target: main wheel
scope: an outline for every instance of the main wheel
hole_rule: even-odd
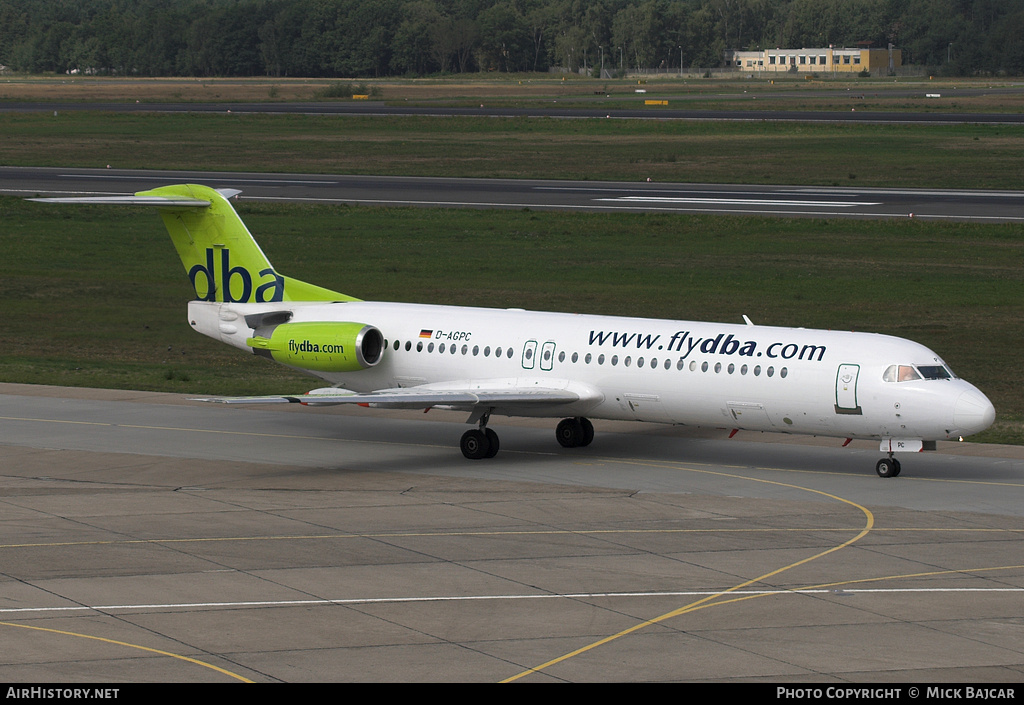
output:
[[[876,465],[876,472],[880,478],[891,478],[897,476],[900,471],[899,463],[891,458],[882,458]]]
[[[568,418],[563,420],[556,426],[556,437],[560,445],[567,448],[581,446],[584,436],[584,431],[578,419],[574,418]]]
[[[492,430],[488,428],[484,430],[485,436],[488,443],[488,449],[484,456],[486,458],[494,458],[498,452],[500,445],[498,435]]]
[[[463,434],[460,444],[463,455],[468,459],[481,459],[486,457],[490,449],[490,443],[485,433],[477,429],[472,429]]]
[[[582,446],[588,446],[593,441],[594,435],[594,428],[592,423],[585,417],[579,417],[579,421],[582,431],[582,439],[579,445]]]

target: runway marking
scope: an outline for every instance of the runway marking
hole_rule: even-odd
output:
[[[503,202],[435,201],[395,199],[341,198],[259,197],[242,195],[236,198],[242,200],[295,202],[372,204],[447,207],[515,208],[540,210],[629,211],[683,213],[711,213],[716,214],[794,216],[879,218],[896,218],[909,217],[909,213],[897,211],[884,212],[814,211],[739,208],[664,207],[636,205],[631,207],[629,203],[611,205],[589,204],[585,205],[569,204],[548,204]],[[918,219],[1008,222],[1024,221],[1024,216],[953,215],[931,214],[915,211],[913,218]]]
[[[553,666],[649,627],[682,615],[726,601],[720,599],[760,582],[838,551],[855,543],[870,533],[874,526],[874,515],[869,509],[855,502],[827,492],[791,484],[759,478],[752,478],[721,472],[697,469],[668,463],[633,461],[634,465],[667,468],[750,481],[804,491],[832,499],[855,508],[864,515],[865,525],[855,536],[833,547],[776,569],[653,618],[642,621],[628,628],[500,681],[504,683],[515,681]],[[763,595],[753,594],[727,601],[754,599]]]
[[[253,683],[254,681],[215,665],[194,658],[157,649],[121,641],[90,635],[67,631],[28,625],[5,622],[0,622],[0,626],[26,629],[92,640],[139,650],[169,657],[201,666],[218,672],[245,683]]]
[[[691,597],[722,595],[721,590],[692,591],[614,592],[527,594],[357,598],[289,600],[265,600],[175,603],[151,603],[85,606],[0,608],[0,614],[16,615],[22,614],[129,611],[162,609],[235,609],[248,608],[420,603],[539,600],[568,599]],[[990,568],[955,570],[879,577],[839,582],[801,588],[766,590],[739,590],[729,594],[746,597],[804,595],[907,594],[953,593],[1024,593],[1024,587],[1014,588],[880,588],[837,590],[833,588],[849,584],[921,577],[931,577],[944,574],[965,574],[997,570],[1023,569],[1024,565]],[[0,625],[22,626],[1,621]],[[727,603],[721,601],[707,606],[715,606]]]
[[[654,196],[638,196],[634,195],[611,198],[600,198],[594,200],[620,202],[643,203],[717,204],[734,205],[767,205],[790,206],[835,207],[878,206],[883,204],[880,202],[848,202],[826,201],[806,201],[771,199],[733,198],[709,198]]]

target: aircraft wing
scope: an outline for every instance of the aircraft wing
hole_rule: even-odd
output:
[[[204,398],[199,401],[234,404],[273,403],[297,403],[305,405],[359,404],[381,408],[406,409],[421,409],[435,406],[462,409],[472,409],[480,406],[517,407],[554,406],[581,401],[590,401],[590,395],[564,389],[533,387],[503,387],[487,388],[474,383],[472,389],[416,387],[387,389],[366,393],[359,393],[333,389],[298,395]]]

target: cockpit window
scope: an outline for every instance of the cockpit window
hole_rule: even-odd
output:
[[[925,379],[951,379],[953,374],[945,367],[941,365],[932,365],[930,366],[918,366],[918,370]]]
[[[921,379],[921,375],[911,366],[905,365],[900,365],[898,368],[898,374],[897,381],[901,382],[917,380]]]
[[[950,370],[943,365],[912,366],[908,365],[891,365],[883,372],[883,382],[902,382],[925,379],[929,380],[950,379],[954,377]]]

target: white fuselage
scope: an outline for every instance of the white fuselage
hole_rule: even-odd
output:
[[[244,316],[268,311],[290,311],[292,322],[358,322],[378,327],[387,343],[379,365],[352,372],[315,374],[335,386],[359,392],[458,382],[459,389],[472,385],[473,380],[568,389],[581,393],[579,403],[495,412],[542,416],[578,416],[857,438],[938,440],[968,435],[987,428],[995,415],[990,402],[976,387],[959,378],[886,381],[883,375],[894,366],[946,367],[936,354],[918,343],[880,334],[463,307],[372,302],[251,304],[191,302],[188,314],[195,330],[245,350],[253,330],[246,325]]]

